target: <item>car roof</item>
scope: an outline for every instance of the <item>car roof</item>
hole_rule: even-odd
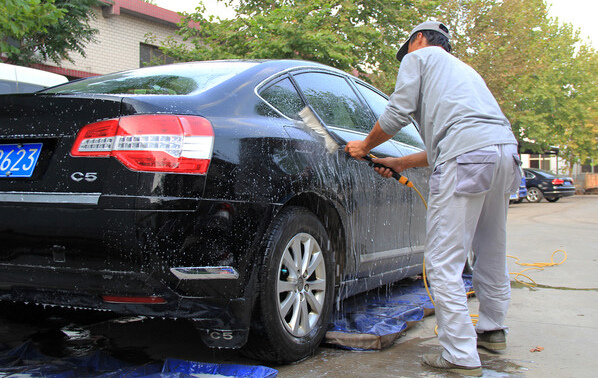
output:
[[[277,70],[281,70],[304,67],[308,67],[319,68],[334,71],[345,74],[347,73],[330,66],[325,65],[321,63],[304,60],[282,59],[284,60],[256,59],[228,59],[226,60],[218,60],[196,61],[175,63],[155,66],[150,66],[126,70],[121,72],[126,72],[144,70],[163,70],[167,71],[178,68],[191,67],[195,65],[209,64],[230,65],[249,65],[262,68],[267,67]]]
[[[120,82],[121,78],[130,78],[135,76],[146,77],[175,74],[193,80],[194,76],[202,72],[214,73],[214,80],[199,81],[200,87],[204,90],[175,94],[191,95],[210,90],[226,83],[239,86],[240,82],[252,83],[256,89],[268,80],[295,70],[301,70],[324,71],[348,77],[352,75],[335,68],[320,63],[302,60],[261,60],[232,59],[228,60],[217,60],[186,62],[137,68],[89,78],[77,81],[42,92],[46,94],[104,93],[135,96],[137,94],[110,92],[102,92],[102,88],[98,86],[91,91],[84,89],[87,85],[108,82],[112,80]],[[230,77],[226,74],[230,69]]]
[[[537,174],[544,177],[556,177],[556,175],[552,172],[545,170],[534,168],[524,168],[525,171],[529,171],[533,173]]]
[[[65,76],[37,69],[4,63],[0,63],[0,80],[15,80],[22,83],[34,84],[46,87],[53,86],[67,82],[68,80]]]

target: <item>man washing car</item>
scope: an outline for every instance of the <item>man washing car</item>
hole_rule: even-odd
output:
[[[509,123],[481,77],[471,68],[450,54],[450,35],[447,27],[440,22],[428,21],[416,26],[408,39],[399,50],[396,57],[401,63],[395,89],[386,108],[365,140],[348,142],[345,150],[356,158],[362,158],[373,148],[389,139],[410,122],[411,115],[419,125],[421,135],[426,147],[424,152],[397,158],[374,159],[375,161],[400,172],[406,169],[430,165],[434,167],[430,180],[430,186],[425,257],[427,273],[435,300],[439,341],[443,348],[439,355],[424,355],[422,361],[425,365],[441,370],[480,377],[482,371],[477,346],[499,351],[506,348],[506,328],[504,323],[510,299],[510,283],[506,263],[506,222],[509,194],[517,189],[521,179],[516,141]],[[473,248],[476,258],[473,276],[473,285],[480,303],[479,320],[475,329],[470,319],[462,277],[462,273],[468,253]],[[383,177],[391,177],[390,169],[375,168]]]

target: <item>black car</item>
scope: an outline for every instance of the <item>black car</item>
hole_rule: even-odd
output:
[[[530,168],[524,168],[523,170],[525,175],[527,190],[527,200],[530,202],[540,202],[544,198],[550,202],[557,202],[561,197],[573,196],[575,193],[575,189],[572,177],[558,176],[548,171]]]
[[[372,86],[336,69],[307,61],[211,61],[150,67],[76,81],[29,95],[0,95],[0,300],[24,302],[150,316],[193,320],[207,346],[222,348],[243,348],[247,354],[260,359],[284,362],[296,361],[312,353],[325,335],[333,306],[341,299],[422,272],[426,209],[414,190],[378,175],[366,162],[355,160],[341,150],[328,154],[320,137],[307,130],[297,115],[308,103],[336,136],[345,140],[364,139],[387,102],[387,97]],[[402,156],[424,149],[415,126],[411,125],[371,152],[379,157]],[[426,197],[429,169],[411,169],[405,173]]]

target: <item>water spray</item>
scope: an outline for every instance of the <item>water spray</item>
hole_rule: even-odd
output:
[[[330,153],[334,153],[347,143],[339,137],[328,130],[318,116],[309,105],[308,105],[298,113],[302,120],[304,125],[311,131],[323,138],[326,150]],[[362,157],[372,167],[385,168],[391,170],[393,179],[394,178],[400,183],[415,190],[420,197],[426,207],[427,207],[427,203],[420,192],[407,177],[400,174],[391,168],[372,160],[378,158],[369,152],[367,155]]]

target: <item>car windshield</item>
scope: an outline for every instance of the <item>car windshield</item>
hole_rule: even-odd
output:
[[[108,94],[157,95],[184,95],[203,92],[221,83],[258,63],[254,62],[215,62],[183,63],[165,66],[156,66],[121,72],[94,77],[69,83],[43,91],[40,93],[57,94],[94,93]]]

